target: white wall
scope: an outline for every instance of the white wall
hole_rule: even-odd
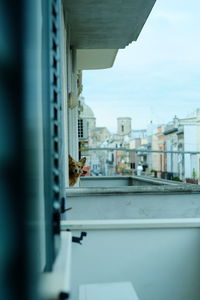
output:
[[[69,148],[69,152],[72,156],[74,159],[78,160],[78,99],[77,78],[76,57],[76,51],[68,48],[68,53],[69,53],[68,58],[68,133],[69,143],[68,141]],[[69,43],[68,47],[69,47],[70,43]]]
[[[194,125],[190,125],[184,125],[184,151],[197,151],[197,127],[194,123]],[[185,172],[185,178],[192,178],[193,169],[195,169],[196,175],[198,171],[197,164],[197,156],[192,156],[189,154],[185,154],[184,158]]]
[[[78,288],[80,284],[101,283],[127,281],[131,281],[137,293],[140,300],[167,300],[171,299],[176,300],[200,300],[200,294],[199,280],[200,274],[200,260],[199,256],[200,246],[200,241],[199,228],[159,228],[153,229],[147,228],[145,229],[123,229],[87,230],[87,235],[82,242],[83,245],[73,244],[72,257],[72,300],[78,299]],[[80,231],[72,231],[73,236],[80,236]],[[81,230],[84,231],[84,225]]]
[[[178,155],[175,153],[167,153],[166,156],[167,168],[167,172],[179,173],[178,172]],[[166,150],[171,151],[178,151],[178,141],[176,133],[174,134],[172,134],[168,135],[166,142]]]
[[[171,157],[171,153],[166,153],[166,164],[167,172],[171,172],[172,168]],[[171,143],[170,139],[167,139],[166,142],[166,150],[169,151],[171,150]]]
[[[77,160],[78,160],[78,106],[77,106],[73,108],[69,108],[68,112],[69,126],[69,152],[74,159]]]
[[[199,216],[200,208],[200,199],[199,194],[184,193],[162,193],[142,194],[132,193],[118,194],[113,192],[111,195],[101,194],[96,194],[92,195],[86,194],[85,195],[81,194],[73,197],[68,196],[68,206],[73,208],[67,212],[67,220],[85,220],[89,219],[93,220],[106,219],[106,220],[113,219],[150,219],[169,218],[194,218]],[[126,186],[121,189],[126,189]]]
[[[71,49],[70,44],[70,29],[64,25],[68,22],[64,22],[64,16],[62,19],[62,25],[64,34],[62,34],[62,48],[63,50],[62,55],[63,59],[62,70],[63,80],[62,84],[63,92],[62,90],[64,113],[63,117],[65,132],[64,130],[65,148],[65,154],[64,152],[65,160],[66,186],[68,186],[69,179],[68,176],[68,154],[70,153],[74,159],[78,160],[78,99],[77,80],[76,57],[76,51]],[[65,19],[67,19],[69,15],[65,15]]]
[[[62,99],[63,113],[62,120],[64,124],[64,130],[63,134],[64,144],[64,154],[63,152],[64,160],[64,166],[65,186],[69,185],[68,184],[68,100],[67,102],[68,96],[68,87],[67,82],[68,84],[67,72],[67,68],[68,60],[67,58],[69,54],[69,47],[67,46],[68,40],[68,33],[66,27],[65,29],[64,17],[62,12],[61,19],[61,27],[63,31],[63,33],[61,36],[61,40],[62,60]]]

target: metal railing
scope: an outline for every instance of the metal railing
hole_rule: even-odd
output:
[[[200,151],[157,150],[137,148],[138,149],[133,149],[122,147],[118,148],[114,147],[101,148],[97,147],[95,148],[81,148],[80,151],[82,156],[86,156],[87,158],[88,175],[93,176],[106,176],[129,175],[136,174],[140,175],[153,176],[159,178],[188,182],[197,184],[200,179]],[[142,170],[138,171],[142,166]]]

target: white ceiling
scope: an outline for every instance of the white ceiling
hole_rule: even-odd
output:
[[[70,26],[70,37],[72,45],[73,46],[78,49],[118,49],[123,48],[133,41],[137,40],[141,30],[156,0],[63,0],[63,4],[66,16],[65,20]]]

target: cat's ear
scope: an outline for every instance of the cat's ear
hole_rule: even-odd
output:
[[[73,161],[73,159],[70,154],[68,155],[69,161]]]
[[[84,166],[86,162],[86,157],[82,157],[84,158],[81,158],[79,162]]]

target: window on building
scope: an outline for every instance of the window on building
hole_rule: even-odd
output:
[[[78,138],[83,138],[84,137],[83,134],[83,119],[79,119],[78,122]]]

